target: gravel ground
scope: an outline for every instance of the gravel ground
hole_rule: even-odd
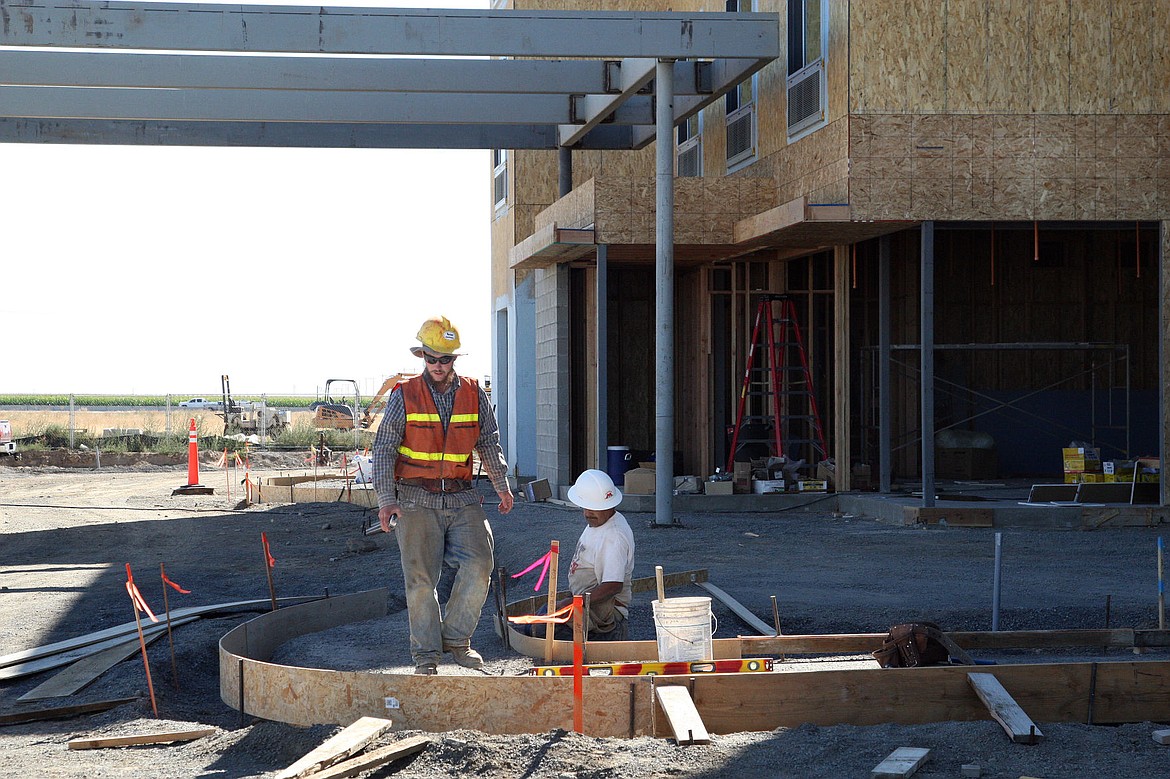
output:
[[[369,513],[345,504],[276,505],[237,511],[225,496],[171,498],[170,490],[185,482],[185,470],[150,467],[89,470],[0,468],[0,528],[5,543],[0,575],[0,655],[122,623],[132,616],[123,587],[128,561],[149,603],[161,609],[158,564],[192,594],[172,594],[171,608],[268,596],[258,535],[267,532],[274,557],[278,595],[338,594],[387,585],[392,593],[389,616],[293,640],[280,649],[277,661],[349,670],[411,670],[395,536],[362,536],[359,528]],[[994,531],[951,528],[914,529],[829,513],[778,512],[770,514],[679,514],[680,528],[650,528],[650,515],[628,514],[638,546],[636,576],[698,568],[767,622],[771,622],[770,596],[776,594],[787,633],[879,632],[898,622],[928,618],[951,630],[989,628]],[[897,746],[929,747],[932,757],[915,777],[957,777],[962,763],[980,764],[985,777],[1170,777],[1170,752],[1150,740],[1151,722],[1113,727],[1039,723],[1048,738],[1035,747],[1010,744],[995,722],[910,725],[802,727],[771,732],[715,735],[711,745],[681,747],[665,739],[597,739],[559,731],[522,736],[494,736],[462,730],[437,735],[425,752],[366,776],[641,777],[863,777]],[[262,777],[275,775],[337,730],[333,727],[302,728],[245,718],[219,701],[216,641],[251,614],[200,620],[175,630],[177,678],[164,637],[149,652],[161,720],[152,717],[141,661],[122,662],[63,705],[137,695],[140,699],[102,714],[0,727],[4,775],[36,777]],[[1155,628],[1156,530],[1114,529],[1101,531],[1005,530],[1001,627],[1008,629],[1098,628],[1103,625],[1109,595],[1112,627]],[[487,508],[497,539],[497,564],[519,571],[545,551],[553,537],[570,549],[584,524],[578,511],[556,506],[519,504],[506,518]],[[216,734],[185,744],[71,752],[69,738],[213,727]],[[494,674],[520,673],[531,663],[504,650],[490,623],[490,600],[474,640]],[[0,682],[0,711],[18,710],[17,698],[49,676]],[[632,612],[632,638],[654,638],[648,603],[642,599]],[[715,603],[719,637],[751,632],[729,611]],[[1033,651],[980,656],[1017,663],[1063,659]],[[872,665],[867,659],[836,658],[816,663]],[[529,578],[513,583],[509,596],[520,596]],[[705,594],[693,587],[671,590],[671,595]],[[467,672],[447,662],[442,674]],[[384,735],[378,744],[415,734]]]

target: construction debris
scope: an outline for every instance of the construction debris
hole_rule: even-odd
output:
[[[914,774],[926,761],[930,753],[930,749],[903,747],[899,747],[874,768],[871,774],[871,779],[904,779]]]
[[[390,720],[372,717],[362,717],[332,737],[278,774],[274,779],[297,779],[313,774],[357,753],[366,747],[369,743],[393,726]]]
[[[1043,735],[1032,720],[1015,701],[995,676],[988,673],[967,673],[968,681],[980,699],[986,706],[994,719],[999,722],[1014,743],[1034,744],[1043,739]]]

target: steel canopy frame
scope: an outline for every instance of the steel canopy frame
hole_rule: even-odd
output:
[[[675,85],[674,124],[682,121],[779,56],[778,18],[775,14],[528,11],[449,11],[308,6],[249,6],[204,3],[0,1],[0,47],[0,77],[0,142],[31,142],[399,148],[524,148],[637,149],[654,140],[656,123],[651,85],[657,61],[670,61]]]
[[[0,48],[0,94],[0,142],[395,148],[636,149],[656,140],[656,448],[661,453],[674,451],[673,362],[674,127],[780,56],[778,14],[561,11],[446,11],[367,8],[73,0],[0,0]],[[672,523],[670,456],[657,470],[656,524]],[[602,65],[569,65],[565,60],[600,60]]]

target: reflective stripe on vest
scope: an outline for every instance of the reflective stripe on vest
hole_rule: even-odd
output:
[[[416,452],[404,446],[399,446],[399,453],[416,460],[459,462],[463,462],[470,458],[470,453],[462,455],[450,453],[426,452]]]

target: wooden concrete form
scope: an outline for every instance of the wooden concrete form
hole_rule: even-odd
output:
[[[347,724],[363,716],[386,716],[388,698],[393,698],[394,727],[435,732],[465,728],[500,734],[538,732],[572,728],[573,681],[571,677],[491,677],[402,675],[281,666],[267,661],[279,645],[301,635],[385,614],[386,589],[324,599],[270,612],[230,630],[220,641],[220,690],[225,703],[257,717],[300,725]],[[929,668],[808,671],[766,674],[642,677],[585,677],[585,734],[604,738],[667,733],[669,725],[654,698],[655,685],[687,684],[697,711],[710,732],[723,733],[794,727],[806,722],[823,725],[986,720],[989,713],[967,683],[968,666],[946,666]],[[995,674],[1023,708],[1039,721],[1111,723],[1166,720],[1170,715],[1170,661],[996,666]]]
[[[346,487],[343,478],[335,474],[304,474],[265,478],[253,488],[251,498],[254,502],[269,503],[345,502],[368,508],[377,507],[377,496],[371,485],[359,485],[352,482]]]

